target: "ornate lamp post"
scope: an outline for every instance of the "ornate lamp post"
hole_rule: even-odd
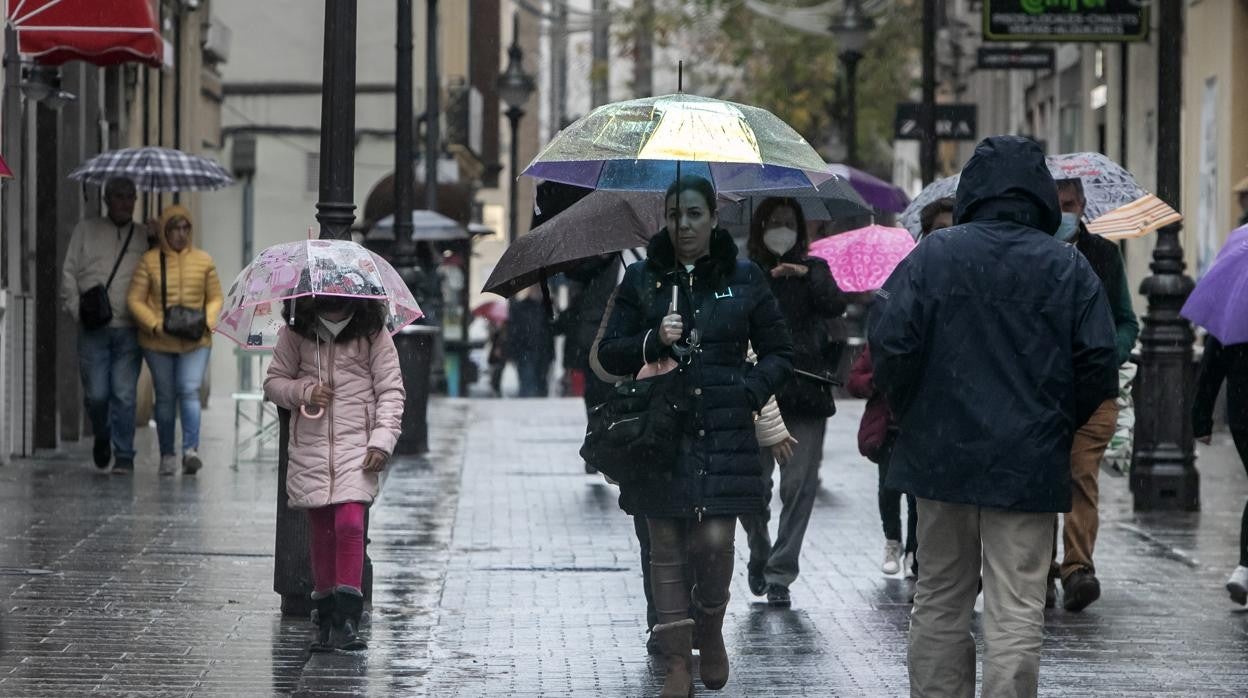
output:
[[[1151,268],[1154,273],[1142,282],[1140,292],[1148,297],[1148,308],[1141,334],[1142,351],[1140,371],[1135,389],[1137,422],[1133,463],[1130,480],[1135,510],[1199,510],[1199,474],[1196,470],[1190,404],[1190,393],[1193,333],[1191,325],[1178,314],[1195,283],[1184,272],[1183,252],[1178,237],[1181,226],[1176,223],[1158,232]],[[1183,3],[1159,3],[1158,57],[1157,164],[1158,196],[1176,209],[1181,205],[1181,146],[1180,113],[1182,90]]]
[[[508,237],[510,242],[515,242],[517,227],[517,191],[516,182],[519,175],[518,136],[519,121],[525,114],[523,107],[536,89],[533,78],[523,70],[523,53],[518,43],[519,23],[518,14],[513,14],[513,40],[508,49],[508,63],[504,72],[499,76],[498,85],[500,97],[508,107],[505,114],[510,124],[510,166],[511,180],[509,184]]]
[[[326,0],[322,93],[319,196],[316,218],[321,225],[320,239],[349,239],[355,206],[353,202],[356,69],[356,0]],[[279,410],[279,456],[274,569],[274,591],[281,595],[283,615],[307,615],[311,609],[309,594],[312,589],[309,556],[309,535],[306,517],[302,513],[288,508],[285,483],[287,474],[290,415],[287,410]],[[371,575],[366,574],[365,595],[370,595]]]
[[[857,66],[862,57],[870,33],[875,27],[874,21],[862,11],[859,0],[846,0],[844,11],[828,30],[837,38],[837,44],[840,49],[839,57],[846,70],[847,120],[846,126],[847,156],[847,165],[858,166],[857,137],[857,107],[856,103],[857,81]]]

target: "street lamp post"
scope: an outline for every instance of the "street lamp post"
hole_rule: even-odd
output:
[[[326,0],[325,9],[319,188],[316,217],[321,226],[321,239],[349,239],[355,208],[353,201],[356,68],[356,0]],[[281,611],[288,615],[307,615],[311,610],[310,593],[312,589],[309,555],[309,534],[307,520],[303,513],[289,508],[285,483],[287,474],[290,415],[288,410],[279,410],[279,448],[274,570],[274,591],[281,595]],[[365,594],[369,595],[370,575],[366,575]]]
[[[516,184],[519,175],[518,134],[519,123],[525,112],[523,108],[535,90],[534,79],[523,70],[523,53],[518,43],[519,25],[519,14],[513,14],[513,40],[508,49],[508,63],[504,72],[499,76],[498,85],[500,97],[508,107],[505,113],[510,125],[510,167],[511,181],[508,188],[509,192],[508,235],[509,242],[515,242],[517,235],[517,188]]]
[[[847,0],[844,11],[836,24],[829,28],[836,39],[840,50],[839,57],[845,69],[847,105],[846,133],[847,165],[858,166],[857,131],[857,66],[863,57],[869,35],[874,26],[874,21],[862,11],[859,0]]]
[[[396,11],[396,102],[395,125],[396,129],[394,186],[395,190],[394,231],[396,264],[406,267],[413,264],[412,218],[413,196],[413,41],[412,33],[413,21],[412,0],[398,0]]]
[[[1141,283],[1140,292],[1148,298],[1148,308],[1140,338],[1142,346],[1140,370],[1135,389],[1137,425],[1130,481],[1135,510],[1176,510],[1199,511],[1199,474],[1195,467],[1193,430],[1189,407],[1193,333],[1191,325],[1178,314],[1195,283],[1186,274],[1179,237],[1180,224],[1160,229],[1153,254],[1152,274]],[[1158,36],[1157,195],[1176,209],[1180,208],[1181,158],[1182,37],[1183,3],[1157,3],[1160,18]]]

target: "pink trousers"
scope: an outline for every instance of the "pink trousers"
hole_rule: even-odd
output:
[[[347,502],[308,510],[311,537],[310,552],[314,589],[318,596],[330,593],[336,588],[345,586],[359,591],[362,586],[364,551],[364,521],[367,505],[357,502]]]

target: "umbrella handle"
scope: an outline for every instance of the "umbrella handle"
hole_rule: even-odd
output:
[[[300,408],[300,413],[307,418],[312,419],[319,419],[324,415],[325,411],[324,407],[316,406],[315,408],[316,412],[310,412],[307,405],[302,405]]]

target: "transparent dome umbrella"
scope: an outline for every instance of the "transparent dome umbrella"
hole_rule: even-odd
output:
[[[718,192],[759,192],[765,190],[816,186],[834,177],[819,154],[791,127],[766,109],[680,93],[607,104],[594,110],[558,133],[522,173],[531,177],[596,189],[663,191],[680,175],[699,175],[711,181]]]
[[[298,303],[300,298],[327,295],[380,300],[386,304],[388,313],[387,329],[392,333],[424,316],[408,287],[391,265],[379,256],[352,241],[311,239],[276,245],[265,249],[241,272],[229,288],[215,331],[250,349],[269,349],[276,345],[278,332],[284,323],[282,316],[283,304],[289,300]]]

